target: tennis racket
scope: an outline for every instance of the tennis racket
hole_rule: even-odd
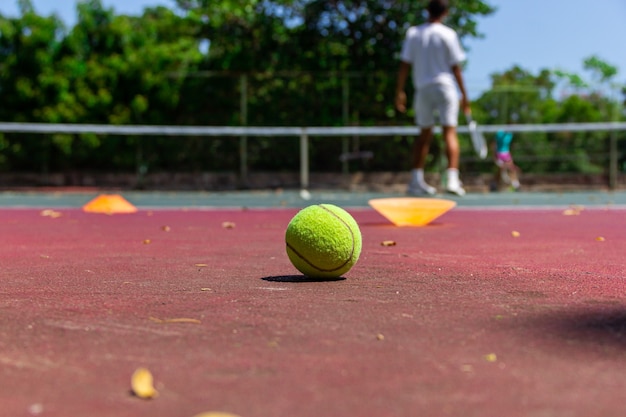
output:
[[[483,135],[480,131],[476,122],[472,118],[471,113],[467,113],[465,114],[468,124],[468,128],[474,150],[481,159],[485,159],[487,155],[488,151],[486,141]]]

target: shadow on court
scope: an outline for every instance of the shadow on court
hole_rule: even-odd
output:
[[[581,311],[575,311],[565,310],[539,318],[534,323],[537,328],[567,341],[578,343],[584,343],[593,345],[606,346],[614,345],[622,349],[626,348],[626,306],[614,305],[603,308],[588,308]]]

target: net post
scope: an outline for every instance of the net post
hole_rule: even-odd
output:
[[[307,190],[309,187],[309,172],[308,137],[306,128],[302,128],[300,138],[300,186],[301,190]]]

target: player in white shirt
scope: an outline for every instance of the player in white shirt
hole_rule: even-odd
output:
[[[406,112],[406,102],[405,83],[411,69],[415,91],[414,103],[416,122],[421,132],[413,147],[413,166],[408,193],[414,195],[434,195],[437,190],[424,181],[424,169],[433,135],[433,128],[435,124],[434,113],[438,113],[446,146],[446,153],[448,161],[446,191],[461,196],[465,194],[459,175],[459,157],[460,153],[457,132],[459,104],[459,89],[461,94],[461,105],[465,114],[471,111],[464,84],[460,65],[465,59],[465,54],[455,31],[442,23],[448,13],[449,5],[447,0],[431,0],[427,7],[429,18],[427,23],[409,28],[402,47],[400,64],[397,81],[395,105],[400,112]]]

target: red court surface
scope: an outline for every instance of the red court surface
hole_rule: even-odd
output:
[[[205,411],[225,411],[245,417],[394,416],[454,416],[619,417],[626,415],[626,307],[625,295],[626,210],[616,209],[560,210],[501,210],[455,209],[423,228],[395,228],[372,209],[349,209],[360,225],[365,243],[360,261],[342,280],[319,282],[306,280],[291,266],[285,252],[284,230],[297,209],[184,211],[166,210],[112,216],[60,209],[60,216],[34,209],[0,209],[0,416],[192,416]],[[159,396],[151,401],[130,394],[130,376],[140,366],[151,370]],[[382,246],[382,241],[394,241],[396,246]]]

